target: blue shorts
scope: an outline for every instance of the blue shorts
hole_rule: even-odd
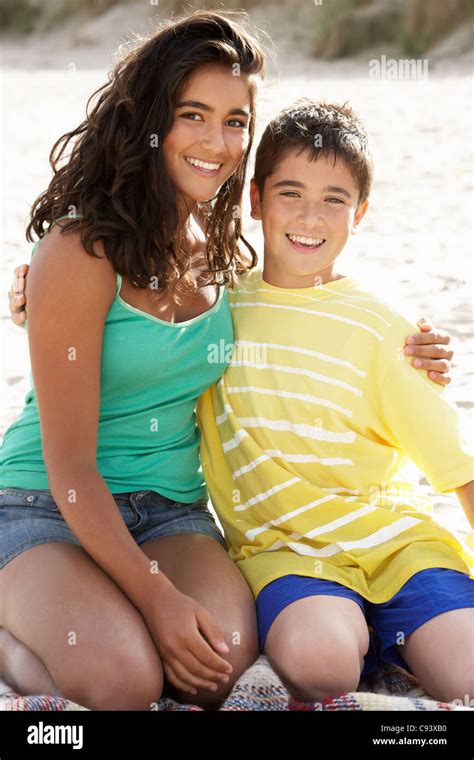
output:
[[[64,541],[81,546],[69,527],[49,490],[37,490],[13,488],[0,489],[0,569],[16,556],[28,549],[37,545],[54,541]],[[201,499],[193,503],[183,503],[174,501],[151,490],[143,490],[127,493],[112,494],[124,521],[135,541],[140,545],[158,538],[183,533],[200,533],[213,538],[226,548],[225,540],[211,513],[208,509],[206,500]]]
[[[273,581],[264,587],[257,597],[256,603],[260,649],[263,654],[267,634],[275,618],[288,605],[302,598],[318,595],[334,595],[352,599],[360,606],[368,624],[371,628],[369,649],[365,657],[362,677],[377,670],[381,661],[396,664],[412,672],[397,648],[398,638],[403,631],[405,639],[419,627],[431,619],[445,612],[457,609],[474,607],[474,581],[468,574],[444,568],[430,568],[415,573],[390,600],[384,603],[374,604],[369,602],[356,592],[336,582],[307,576],[287,575]]]

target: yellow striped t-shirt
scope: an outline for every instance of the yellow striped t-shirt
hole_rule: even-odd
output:
[[[416,483],[403,474],[409,457],[426,475],[436,491],[447,492],[474,479],[474,459],[461,435],[456,407],[424,372],[414,369],[403,352],[404,338],[418,328],[350,277],[316,287],[286,290],[264,282],[261,270],[252,270],[228,293],[234,324],[235,339],[231,364],[221,380],[201,397],[198,405],[202,464],[211,499],[224,529],[231,557],[238,565],[256,596],[265,585],[284,574],[295,574],[337,581],[377,604],[389,600],[414,573],[429,567],[451,568],[474,576],[474,554],[460,536],[437,523],[432,515],[432,504]]]

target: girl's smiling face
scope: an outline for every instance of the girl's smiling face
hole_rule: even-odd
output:
[[[252,217],[262,221],[265,242],[264,259],[264,280],[270,284],[285,288],[299,288],[310,287],[335,279],[334,263],[346,244],[348,237],[362,218],[369,204],[366,200],[358,210],[359,189],[354,178],[344,162],[321,154],[314,162],[309,160],[308,152],[294,150],[286,155],[278,164],[275,170],[265,181],[262,199],[253,179],[251,185]]]
[[[189,78],[175,108],[175,119],[172,128],[163,141],[163,156],[169,176],[181,197],[186,201],[187,205],[210,200],[216,195],[219,189],[234,172],[245,154],[249,141],[249,127],[251,115],[251,99],[248,75],[233,76],[232,68],[211,64],[200,66]]]

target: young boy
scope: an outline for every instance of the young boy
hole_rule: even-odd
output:
[[[252,217],[262,221],[264,237],[264,268],[246,274],[229,294],[234,319],[235,343],[231,365],[219,383],[202,397],[199,406],[202,463],[211,498],[225,531],[230,554],[246,578],[256,598],[261,647],[294,697],[307,701],[357,689],[360,677],[377,668],[376,646],[382,659],[412,670],[429,694],[443,701],[474,696],[474,553],[461,538],[435,522],[431,507],[414,484],[402,478],[401,470],[410,457],[439,492],[456,492],[474,528],[474,459],[461,439],[456,409],[442,394],[442,389],[413,367],[401,348],[413,325],[362,284],[338,271],[338,258],[366,212],[372,179],[372,163],[363,126],[349,107],[303,101],[280,113],[268,126],[259,145],[251,191]]]

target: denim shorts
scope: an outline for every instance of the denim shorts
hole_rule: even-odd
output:
[[[263,654],[267,634],[275,618],[285,607],[301,598],[319,595],[333,595],[351,599],[359,605],[369,626],[370,642],[361,675],[365,676],[377,670],[381,662],[393,663],[412,673],[397,647],[402,632],[405,639],[423,624],[442,613],[461,608],[474,608],[474,580],[468,574],[445,568],[430,568],[415,573],[389,601],[377,604],[371,603],[356,592],[336,582],[307,576],[291,575],[283,576],[266,585],[258,595],[256,600],[259,642]]]
[[[16,556],[28,549],[41,544],[56,541],[65,541],[81,546],[80,542],[71,531],[49,490],[39,490],[12,488],[0,489],[0,569]],[[184,533],[200,533],[213,538],[226,548],[225,540],[208,507],[205,498],[192,503],[177,502],[150,490],[142,490],[133,492],[112,494],[124,521],[135,541],[140,545],[161,537]]]

